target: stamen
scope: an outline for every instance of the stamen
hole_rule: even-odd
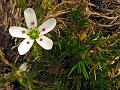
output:
[[[35,28],[34,28],[30,30],[31,31],[26,34],[32,39],[36,39],[39,38],[39,34],[40,32]]]
[[[26,43],[29,44],[31,42],[27,41]]]
[[[42,31],[45,31],[47,29],[43,28]]]
[[[40,42],[41,41],[44,39],[40,38]]]

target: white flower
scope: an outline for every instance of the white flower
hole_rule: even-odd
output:
[[[27,69],[27,64],[29,63],[25,62],[19,67],[20,72],[21,71],[26,71]]]
[[[21,27],[16,26],[12,26],[9,28],[9,32],[11,36],[21,38],[25,38],[18,47],[18,51],[20,55],[26,54],[30,49],[32,46],[34,42],[34,40],[43,48],[47,50],[50,50],[51,49],[53,45],[53,41],[47,37],[43,35],[51,31],[56,25],[56,20],[53,18],[51,18],[46,21],[41,25],[37,28],[37,22],[36,15],[33,9],[32,8],[28,8],[24,11],[24,15],[25,19],[28,29]]]

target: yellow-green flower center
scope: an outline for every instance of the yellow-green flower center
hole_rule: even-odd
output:
[[[37,39],[39,37],[40,31],[39,33],[38,29],[34,28],[32,29],[31,29],[29,33],[27,35],[32,39]]]

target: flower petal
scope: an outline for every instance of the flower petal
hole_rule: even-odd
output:
[[[52,40],[45,36],[40,36],[37,40],[36,38],[36,42],[42,47],[47,50],[48,50],[52,49],[53,43],[53,41]]]
[[[37,26],[37,21],[35,12],[32,8],[28,8],[24,11],[24,15],[27,26],[29,29],[32,28],[38,27]]]
[[[20,55],[26,54],[30,49],[32,47],[34,40],[27,38],[21,42],[18,48],[18,51]]]
[[[56,21],[54,18],[51,18],[49,19],[43,23],[43,24],[38,27],[38,31],[39,30],[41,35],[45,34],[52,30],[53,28],[54,30],[54,26],[55,27],[57,22]]]
[[[28,31],[26,28],[24,28],[16,26],[13,26],[9,28],[9,32],[11,36],[21,38],[25,38],[29,35],[27,35]]]
[[[25,62],[19,67],[20,72],[21,71],[26,71],[27,69],[27,64],[29,63]]]

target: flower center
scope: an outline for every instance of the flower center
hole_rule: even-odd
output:
[[[32,39],[37,39],[39,37],[40,31],[39,33],[38,29],[34,28],[33,29],[32,28],[28,34],[28,36]]]

